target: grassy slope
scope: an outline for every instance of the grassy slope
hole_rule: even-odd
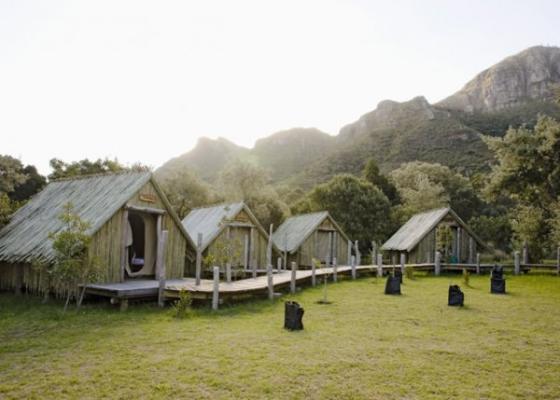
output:
[[[200,308],[187,320],[175,320],[167,313],[149,305],[135,305],[126,314],[98,305],[89,305],[82,313],[60,316],[59,306],[41,305],[34,299],[21,301],[8,294],[0,294],[0,398],[43,398],[47,397],[120,398],[369,398],[557,398],[560,391],[558,376],[560,372],[560,279],[554,276],[508,277],[509,296],[488,295],[488,277],[471,277],[471,288],[466,289],[466,307],[461,309],[446,307],[446,289],[450,282],[462,283],[459,276],[417,279],[406,283],[401,298],[382,295],[383,283],[372,278],[343,282],[329,286],[329,297],[335,303],[329,306],[314,304],[321,295],[320,289],[308,289],[294,297],[305,306],[305,331],[292,333],[282,330],[283,302],[269,303],[265,300],[224,309],[215,314]]]

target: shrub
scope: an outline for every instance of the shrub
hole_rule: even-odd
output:
[[[192,303],[192,298],[191,293],[186,290],[182,289],[179,293],[179,299],[173,303],[173,315],[175,318],[182,319],[188,316],[191,309]]]

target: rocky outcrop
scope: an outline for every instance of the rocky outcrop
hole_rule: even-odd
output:
[[[479,74],[458,92],[436,104],[436,106],[448,109],[469,112],[487,112],[498,111],[524,104],[532,100],[548,100],[552,98],[554,91],[560,84],[560,47],[550,47],[536,46],[525,50],[519,54],[509,57]]]

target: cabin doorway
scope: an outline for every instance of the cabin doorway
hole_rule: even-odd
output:
[[[128,279],[141,277],[146,278],[155,275],[155,266],[157,247],[157,223],[156,216],[153,214],[137,211],[130,210],[128,214],[126,245],[125,251],[126,255],[125,266],[125,279]]]

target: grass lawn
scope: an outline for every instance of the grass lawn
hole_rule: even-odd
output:
[[[489,276],[471,276],[470,287],[465,289],[461,276],[421,277],[404,283],[402,297],[383,295],[384,282],[369,277],[354,281],[346,280],[329,286],[330,305],[315,304],[321,297],[321,288],[307,289],[293,297],[305,307],[304,332],[283,331],[283,302],[288,296],[271,303],[265,300],[223,308],[216,314],[205,308],[193,311],[191,317],[180,321],[172,318],[169,310],[162,310],[151,304],[132,305],[124,314],[106,304],[89,304],[79,313],[73,311],[61,316],[61,304],[40,305],[40,299],[0,294],[0,398],[210,398],[261,399],[266,398],[407,399],[424,398],[559,399],[560,392],[560,278],[548,275],[507,276],[508,296],[489,295]],[[448,283],[459,283],[465,290],[466,305],[463,309],[446,306]]]

